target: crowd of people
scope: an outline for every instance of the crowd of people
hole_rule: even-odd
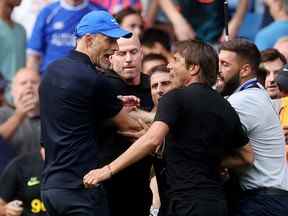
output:
[[[56,215],[151,216],[246,216],[251,215],[288,216],[288,63],[288,0],[235,0],[231,1],[217,0],[113,0],[0,0],[0,7],[0,126],[0,216]],[[258,13],[261,7],[261,24],[256,34],[248,38],[242,37],[241,29],[247,24],[248,14]],[[229,8],[223,6],[228,2]]]

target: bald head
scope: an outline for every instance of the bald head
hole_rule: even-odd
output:
[[[25,94],[25,92],[28,92],[39,95],[38,94],[38,90],[40,82],[40,78],[39,73],[33,70],[26,68],[22,68],[17,72],[12,81],[11,92],[12,95],[14,99],[20,97],[21,94]]]
[[[138,36],[134,34],[133,35],[133,36],[129,38],[119,38],[117,41],[118,46],[125,46],[134,44],[133,45],[140,48],[141,46],[140,40]]]

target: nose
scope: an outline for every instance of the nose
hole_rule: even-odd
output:
[[[126,56],[126,60],[125,58],[126,62],[131,62],[132,60],[132,55],[128,52],[127,52]]]
[[[163,94],[163,90],[161,84],[159,83],[157,87],[157,92],[161,97]]]
[[[276,77],[275,74],[274,74],[270,72],[270,73],[267,77],[268,81],[272,83],[274,82]]]

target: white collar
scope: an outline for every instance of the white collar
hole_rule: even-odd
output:
[[[89,2],[89,0],[85,0],[80,4],[76,6],[73,6],[69,4],[64,0],[60,0],[60,6],[67,10],[74,11],[78,11],[83,9],[88,6]]]

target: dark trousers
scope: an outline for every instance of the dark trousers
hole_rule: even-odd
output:
[[[244,192],[239,204],[238,210],[235,215],[238,216],[288,216],[288,192],[283,190],[272,188],[258,188],[260,189],[250,190]]]
[[[42,199],[49,215],[52,216],[109,216],[109,212],[106,193],[102,185],[92,189],[56,189],[42,190],[41,193]]]
[[[227,212],[226,201],[222,199],[196,198],[192,200],[184,199],[171,199],[169,203],[167,216],[227,216]]]

